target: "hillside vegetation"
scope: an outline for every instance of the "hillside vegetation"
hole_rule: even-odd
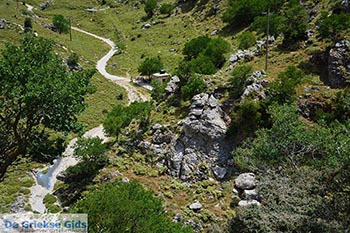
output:
[[[63,59],[76,60],[86,70],[93,68],[98,59],[108,52],[106,45],[90,36],[72,30],[72,41],[68,30],[52,30],[51,24],[67,23],[115,42],[118,48],[114,56],[109,60],[106,69],[109,73],[135,79],[142,74],[146,80],[154,72],[164,69],[172,75],[165,83],[153,80],[152,101],[127,105],[126,91],[116,85],[107,81],[99,74],[94,74],[91,81],[96,90],[85,97],[87,108],[76,119],[88,129],[103,123],[106,132],[111,138],[106,145],[96,138],[78,142],[75,155],[82,160],[62,174],[55,187],[54,198],[59,204],[48,212],[88,212],[92,232],[119,230],[125,232],[175,232],[348,232],[350,211],[350,121],[349,92],[350,74],[350,10],[348,1],[246,0],[164,0],[158,1],[78,0],[74,1],[60,0],[51,1],[44,9],[40,9],[40,0],[27,0],[37,17],[22,4],[17,8],[14,1],[6,0],[0,4],[1,16],[10,22],[0,32],[0,48],[6,51],[5,42],[20,45],[25,33],[15,23],[26,26],[26,30],[54,41],[53,51]],[[21,185],[9,186],[15,182],[16,169],[40,167],[43,161],[24,155],[22,160],[11,166],[0,185],[4,195],[0,196],[0,203],[4,203],[3,211],[13,211],[11,207],[17,196],[25,196],[32,181],[29,176],[21,176]],[[240,176],[248,177],[253,185],[241,185]],[[49,132],[52,139],[62,136],[56,132]],[[116,211],[111,215],[105,212],[105,208]],[[26,166],[22,165],[25,158],[32,163]],[[105,223],[96,213],[109,220]],[[141,216],[147,212],[147,218]]]

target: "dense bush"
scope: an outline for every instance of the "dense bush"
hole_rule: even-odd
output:
[[[144,10],[146,13],[148,17],[152,17],[154,14],[155,9],[156,11],[157,5],[157,1],[155,0],[146,0]]]
[[[67,65],[70,66],[74,66],[78,65],[79,59],[79,55],[76,53],[71,53],[68,58],[67,61]]]
[[[189,73],[210,74],[215,73],[218,69],[222,67],[226,60],[223,54],[229,51],[230,45],[224,39],[220,38],[216,38],[212,39],[206,36],[202,36],[197,38],[193,39],[185,44],[183,51],[185,58],[179,65],[179,69],[183,74],[179,76]]]
[[[247,32],[244,32],[238,36],[238,40],[239,44],[238,47],[241,49],[247,49],[251,47],[256,44],[256,38],[254,34],[250,32],[246,31]]]
[[[80,200],[72,209],[73,213],[88,213],[89,228],[89,232],[135,232],[152,233],[157,232],[161,233],[166,232],[173,233],[188,232],[192,232],[190,228],[182,228],[181,224],[172,222],[168,217],[163,208],[161,199],[155,197],[153,192],[149,190],[145,190],[141,185],[134,181],[129,182],[117,182],[105,184],[97,190],[87,194],[84,199]]]
[[[285,47],[292,48],[300,41],[305,39],[306,35],[306,31],[308,28],[308,14],[304,6],[299,5],[298,1],[290,1],[286,9],[283,13],[280,30],[284,37],[283,44]]]
[[[284,1],[278,0],[228,0],[228,6],[222,17],[224,22],[228,23],[231,27],[240,27],[249,25],[253,21],[256,16],[260,16],[262,13],[267,11],[269,6],[272,11],[276,11],[283,5]]]
[[[32,19],[30,17],[26,17],[24,23],[24,31],[27,32],[31,32],[32,30]]]
[[[204,81],[201,77],[190,77],[186,85],[181,88],[181,91],[183,100],[189,100],[195,95],[200,93],[204,91],[206,87],[206,83]]]
[[[138,70],[142,75],[146,75],[149,76],[153,74],[154,73],[158,72],[163,68],[163,64],[162,63],[158,57],[154,57],[152,58],[146,58],[143,62],[138,68]]]
[[[230,93],[231,97],[235,99],[239,99],[243,93],[246,87],[246,82],[253,72],[253,67],[249,65],[244,65],[240,66],[236,66],[233,70],[231,76],[233,76],[229,79]]]
[[[296,97],[296,91],[295,89],[298,84],[300,84],[302,78],[303,78],[304,74],[301,70],[293,66],[288,66],[283,72],[279,74],[277,79],[273,82],[269,83],[268,88],[268,93],[271,99],[272,100],[277,102],[281,104],[285,103],[289,103],[294,101]]]
[[[343,38],[345,32],[349,32],[350,28],[350,15],[348,14],[334,14],[330,16],[328,16],[326,12],[322,13],[321,17],[318,22],[318,31],[320,35],[322,38],[326,38],[334,40],[339,40]]]
[[[174,5],[170,4],[162,4],[160,8],[160,12],[161,14],[165,14],[170,15],[173,10],[175,7]]]
[[[103,144],[101,139],[97,137],[92,137],[94,138],[81,138],[75,143],[74,148],[74,156],[78,157],[81,161],[82,161],[92,165],[90,166],[93,167],[99,168],[107,164],[108,160],[107,156],[106,155],[107,148],[105,144]]]
[[[143,122],[148,121],[148,117],[150,113],[151,109],[150,103],[148,102],[144,102],[140,103],[136,102],[132,102],[128,107],[121,106],[123,105],[118,105],[112,109],[112,111],[108,113],[106,118],[104,121],[103,125],[106,133],[110,135],[117,136],[118,136],[120,132],[123,128],[128,126],[133,119],[137,119],[142,121],[140,122]]]
[[[260,105],[256,102],[248,99],[245,99],[243,103],[237,104],[235,106],[234,112],[232,112],[230,116],[231,118],[231,124],[228,130],[227,134],[237,137],[235,141],[237,142],[248,137],[254,136],[255,131],[260,127],[261,121]]]
[[[62,15],[55,15],[53,18],[53,24],[57,30],[60,34],[63,33],[68,33],[70,28],[70,24],[68,20]]]

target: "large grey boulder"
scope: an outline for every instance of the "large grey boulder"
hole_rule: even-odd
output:
[[[242,190],[248,190],[253,189],[255,188],[257,184],[257,179],[256,181],[255,174],[253,173],[242,173],[235,179],[235,183],[236,187]]]
[[[223,179],[230,171],[229,159],[230,159],[231,144],[225,139],[225,135],[229,119],[221,109],[217,100],[213,95],[205,94],[200,94],[193,97],[189,115],[181,122],[182,128],[180,136],[174,139],[170,145],[167,161],[169,172],[172,176],[178,177],[184,181],[192,181],[206,179],[210,173],[213,173],[217,179]]]
[[[243,207],[251,206],[252,205],[261,206],[261,203],[257,202],[259,201],[253,200],[247,200],[249,201],[245,200],[241,200],[240,202],[239,200],[238,206]]]
[[[332,88],[343,88],[350,85],[350,41],[343,41],[336,43],[335,47],[331,49],[330,50],[328,56],[328,79],[329,83]]]

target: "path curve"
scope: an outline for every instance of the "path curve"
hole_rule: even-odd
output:
[[[44,197],[48,194],[53,192],[54,185],[57,180],[57,175],[66,170],[69,166],[73,166],[77,164],[78,160],[73,156],[74,150],[74,145],[78,138],[73,138],[69,143],[64,153],[62,158],[57,159],[55,163],[49,168],[48,177],[49,183],[52,185],[48,188],[44,187],[38,183],[38,181],[35,176],[36,185],[35,185],[30,188],[31,194],[29,199],[29,203],[32,207],[32,210],[37,212],[42,213],[46,212],[46,207],[43,202]],[[149,96],[146,95],[137,90],[137,88],[130,84],[130,80],[126,78],[110,74],[106,71],[106,67],[109,59],[114,55],[117,50],[115,43],[109,39],[98,36],[94,34],[75,27],[72,27],[73,30],[83,33],[98,39],[108,44],[112,49],[96,63],[96,69],[107,79],[112,81],[125,88],[128,94],[129,103],[136,101],[145,101],[149,100]],[[83,137],[87,138],[92,137],[100,137],[105,143],[108,139],[104,132],[102,124],[101,125],[86,132]],[[33,6],[26,4],[28,11],[33,11]]]
[[[109,39],[105,38],[102,37],[86,31],[76,27],[72,27],[73,30],[86,34],[102,41],[109,45],[111,49],[107,54],[98,61],[96,65],[96,69],[106,78],[110,80],[115,82],[126,89],[128,93],[129,103],[136,101],[146,101],[150,98],[139,91],[131,84],[129,79],[122,77],[110,74],[106,71],[106,67],[109,60],[117,51],[118,48],[117,48],[115,43]]]

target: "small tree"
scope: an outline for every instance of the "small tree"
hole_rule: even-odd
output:
[[[190,77],[186,85],[182,87],[181,91],[183,100],[189,100],[195,95],[200,93],[204,91],[206,87],[206,83],[204,81],[201,77]]]
[[[154,12],[157,7],[157,1],[155,0],[147,0],[145,4],[145,6],[144,10],[149,18],[151,18],[154,14]]]
[[[160,9],[160,13],[163,14],[165,14],[169,16],[175,7],[174,5],[170,4],[165,4],[161,5]]]
[[[56,28],[57,30],[60,34],[63,33],[68,33],[70,28],[70,24],[68,20],[62,15],[55,15],[53,18],[53,24]]]
[[[237,46],[241,49],[247,49],[251,47],[256,44],[256,38],[254,34],[250,32],[246,31],[247,32],[244,32],[238,36],[239,46]]]
[[[163,67],[163,66],[159,58],[155,57],[151,58],[146,58],[142,64],[138,67],[138,71],[143,75],[145,75],[149,76],[154,73],[159,72]]]
[[[229,79],[231,94],[232,98],[236,99],[240,98],[243,93],[246,86],[246,81],[253,72],[253,66],[243,65],[241,66],[236,66],[233,70],[231,75],[233,76]]]
[[[323,12],[320,19],[318,22],[318,31],[320,35],[322,38],[326,38],[334,40],[338,40],[343,38],[343,37],[342,33],[347,32],[349,32],[350,28],[350,15],[348,14],[334,14],[330,16],[327,16],[327,13]]]
[[[308,14],[304,6],[298,4],[292,5],[294,4],[290,4],[289,8],[287,8],[282,19],[281,26],[281,31],[283,34],[284,38],[283,43],[285,47],[289,47],[294,45],[305,38],[306,34],[306,30],[308,29]]]
[[[166,82],[161,82],[161,81],[157,79],[153,79],[155,80],[152,80],[151,84],[153,88],[151,92],[151,97],[156,101],[160,101],[164,95],[165,92]]]
[[[32,30],[32,21],[30,17],[26,17],[24,23],[24,32],[31,32]]]

